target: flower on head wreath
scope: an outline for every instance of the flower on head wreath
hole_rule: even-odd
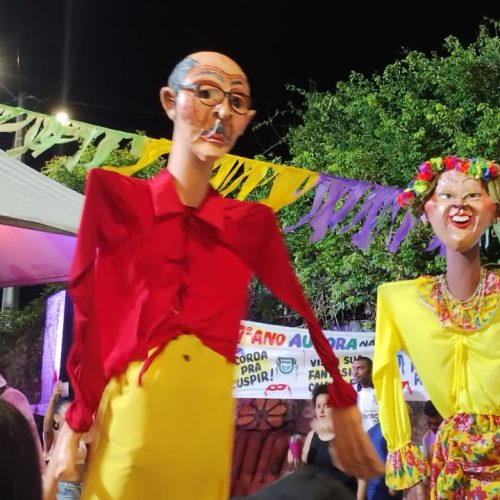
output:
[[[407,188],[397,196],[396,200],[400,207],[404,208],[416,213],[421,212],[424,202],[426,201],[436,185],[437,177],[440,173],[451,170],[455,170],[463,173],[475,179],[482,179],[487,185],[489,194],[494,202],[500,203],[500,167],[492,161],[479,158],[466,159],[453,156],[448,156],[444,157],[433,158],[421,164],[418,169],[418,173],[409,184]]]

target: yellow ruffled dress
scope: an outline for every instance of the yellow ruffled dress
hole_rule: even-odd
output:
[[[428,466],[419,447],[411,442],[411,428],[402,391],[396,353],[401,350],[409,353],[416,370],[436,408],[445,419],[438,434],[432,469],[433,488],[430,498],[475,498],[472,492],[479,491],[477,498],[500,498],[500,370],[500,275],[497,270],[487,274],[484,292],[477,311],[470,311],[459,318],[460,328],[450,321],[449,313],[440,300],[439,283],[435,278],[427,277],[381,285],[378,291],[377,316],[373,378],[380,410],[379,416],[383,433],[387,441],[389,453],[387,465],[386,482],[390,488],[398,490],[410,487],[430,474]]]

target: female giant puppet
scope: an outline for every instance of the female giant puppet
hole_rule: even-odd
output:
[[[399,203],[428,220],[437,236],[446,247],[446,274],[435,277],[424,276],[414,280],[383,284],[379,289],[373,378],[380,406],[380,422],[389,447],[387,482],[392,490],[412,487],[412,493],[419,493],[422,479],[428,473],[424,459],[410,440],[410,426],[403,399],[396,357],[397,350],[403,349],[409,354],[434,404],[445,419],[439,430],[431,470],[432,498],[445,499],[500,498],[500,307],[500,272],[480,266],[479,241],[484,231],[498,219],[500,196],[500,171],[498,165],[482,159],[462,159],[450,156],[445,158],[434,158],[421,165],[417,177],[399,197]]]
[[[60,472],[70,467],[79,438],[93,423],[96,410],[97,438],[93,444],[83,499],[176,499],[227,500],[232,446],[233,406],[232,398],[233,368],[240,320],[245,311],[248,282],[253,272],[278,296],[305,317],[314,344],[324,364],[334,379],[329,398],[337,408],[332,414],[338,428],[346,429],[336,446],[346,471],[368,477],[383,469],[362,433],[353,389],[341,379],[334,355],[294,275],[273,212],[264,205],[222,198],[208,185],[214,162],[230,150],[253,116],[248,82],[241,68],[225,55],[205,51],[187,57],[177,65],[160,94],[163,107],[174,124],[173,141],[167,169],[149,181],[125,177],[101,169],[90,172],[70,287],[75,307],[74,342],[68,366],[76,397],[68,412],[44,485],[47,499]]]

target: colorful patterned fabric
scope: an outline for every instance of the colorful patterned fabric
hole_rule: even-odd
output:
[[[444,420],[438,432],[431,470],[431,500],[460,499],[475,500],[500,499],[500,415],[492,415],[460,413]]]
[[[380,408],[379,414],[382,430],[395,465],[404,462],[405,452],[411,439],[411,428],[401,387],[402,382],[399,370],[397,353],[402,350],[410,353],[413,364],[429,395],[439,412],[445,419],[460,414],[491,414],[500,415],[500,308],[496,307],[491,319],[480,328],[470,331],[460,329],[453,325],[442,327],[436,312],[419,300],[421,284],[430,278],[417,279],[383,284],[378,289],[377,318],[373,372],[373,379]],[[415,469],[401,466],[401,471],[414,476],[405,480],[410,486],[414,480]],[[489,284],[492,277],[497,284],[498,274],[489,272],[487,279]],[[389,470],[387,475],[398,481],[398,472]],[[496,447],[500,447],[500,442],[497,437]]]
[[[420,448],[411,442],[399,450],[389,452],[387,456],[386,469],[386,485],[393,490],[403,490],[425,479],[429,474],[429,466]]]
[[[456,310],[450,311],[439,282],[438,278],[429,276],[422,277],[418,285],[418,293],[421,301],[435,313],[443,327],[456,325],[463,330],[471,331],[480,328],[490,321],[498,305],[500,298],[500,273],[493,271],[487,273],[482,297],[469,307],[461,307]]]

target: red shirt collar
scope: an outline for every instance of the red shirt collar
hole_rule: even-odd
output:
[[[183,213],[190,211],[198,218],[220,230],[224,229],[225,215],[225,201],[211,185],[205,198],[199,207],[195,208],[190,208],[183,204],[179,197],[175,186],[175,182],[174,178],[166,168],[150,180],[149,184],[152,196],[153,209],[156,216],[170,215]]]

